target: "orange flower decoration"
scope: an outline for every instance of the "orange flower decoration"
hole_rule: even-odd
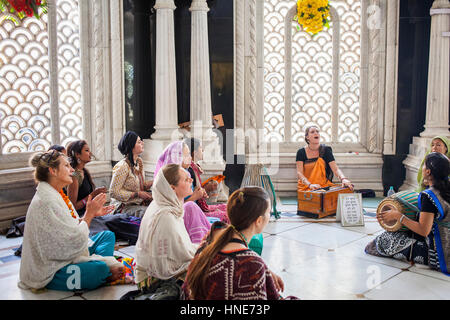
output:
[[[71,203],[68,197],[63,191],[62,188],[59,192],[59,193],[62,197],[64,201],[68,207],[73,218],[76,219],[78,219],[77,218],[75,214]]]

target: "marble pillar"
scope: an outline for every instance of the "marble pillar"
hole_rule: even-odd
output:
[[[438,135],[449,136],[449,110],[450,58],[450,38],[442,36],[444,32],[449,31],[450,27],[450,2],[447,0],[435,0],[430,11],[431,18],[430,46],[428,79],[427,104],[425,129],[420,135],[421,137],[430,138]]]
[[[157,0],[154,7],[156,10],[156,64],[155,87],[155,105],[156,109],[155,114],[155,133],[150,137],[154,140],[169,140],[173,139],[174,131],[178,130],[177,105],[176,72],[175,47],[174,18],[175,5],[173,0]]]
[[[208,19],[207,14],[209,10],[206,0],[193,0],[190,8],[191,14],[191,65],[190,88],[190,118],[191,126],[190,135],[202,141],[204,152],[204,159],[201,167],[208,173],[213,174],[221,174],[225,167],[219,142],[219,138],[212,130],[212,110],[211,106],[210,69],[208,32]]]
[[[144,151],[143,158],[145,165],[147,171],[153,172],[159,155],[170,142],[179,140],[183,137],[178,128],[177,94],[176,81],[175,39],[174,26],[174,11],[176,7],[173,0],[156,0],[155,6],[156,14],[156,57],[155,92],[155,130],[150,139],[144,139]]]
[[[403,162],[406,168],[406,178],[400,190],[415,188],[417,187],[417,182],[416,178],[422,160],[431,143],[433,137],[439,135],[450,137],[449,126],[449,112],[450,48],[450,38],[444,34],[450,30],[450,2],[447,0],[435,0],[430,11],[431,19],[430,44],[426,115],[425,129],[420,135],[420,137],[413,137],[413,142],[410,146],[409,154]]]

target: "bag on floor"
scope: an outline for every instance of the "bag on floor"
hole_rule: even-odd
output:
[[[19,237],[23,236],[24,233],[25,223],[26,216],[22,216],[12,220],[12,222],[11,226],[7,232],[6,237],[7,238],[12,238]]]
[[[130,291],[121,297],[120,300],[178,300],[182,297],[182,293],[181,284],[175,278],[161,281],[147,292],[143,292],[142,290],[136,290]]]
[[[130,245],[135,245],[139,234],[139,230],[141,222],[141,218],[136,217],[132,216],[128,216],[125,214],[121,214],[113,216],[116,218],[110,220],[106,222],[106,226],[108,227],[110,231],[114,232],[115,236],[116,236],[116,240],[123,240],[128,241]]]

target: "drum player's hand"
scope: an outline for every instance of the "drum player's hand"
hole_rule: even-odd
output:
[[[312,190],[316,190],[321,188],[322,187],[318,184],[310,184],[309,188]]]
[[[399,211],[395,209],[391,209],[383,212],[381,212],[378,214],[377,215],[377,219],[380,220],[386,221],[399,220],[402,215]]]

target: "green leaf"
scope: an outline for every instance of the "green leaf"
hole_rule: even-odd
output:
[[[0,0],[0,8],[1,12],[3,12],[7,10],[7,7],[5,3],[3,2],[6,0]]]
[[[17,27],[18,26],[20,25],[20,24],[16,17],[13,15],[7,14],[1,17],[0,18],[0,23],[4,21],[2,20],[9,20],[15,23]]]

